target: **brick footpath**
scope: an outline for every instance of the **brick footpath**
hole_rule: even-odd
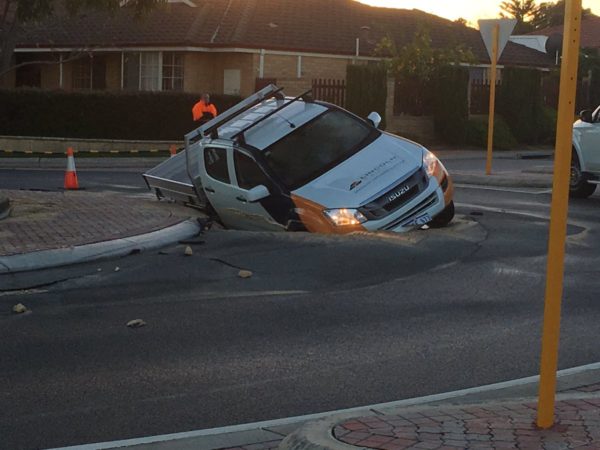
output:
[[[164,203],[159,204],[149,197],[128,197],[123,195],[75,191],[55,192],[0,190],[0,197],[5,196],[11,200],[12,210],[10,217],[0,221],[0,257],[43,250],[65,248],[138,235],[158,230],[179,223],[193,214],[175,210]]]
[[[368,448],[385,450],[424,449],[455,450],[470,449],[499,449],[556,450],[563,449],[600,450],[600,391],[598,395],[583,399],[577,399],[559,401],[556,405],[556,425],[550,430],[541,430],[536,427],[536,403],[499,403],[477,406],[407,409],[397,414],[388,414],[358,418],[346,421],[336,426],[333,431],[335,438],[347,444]],[[584,392],[596,392],[600,386],[596,385]]]

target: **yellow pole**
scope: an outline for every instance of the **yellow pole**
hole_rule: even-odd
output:
[[[563,287],[565,243],[567,224],[569,185],[573,121],[575,106],[579,53],[582,0],[565,0],[565,19],[558,114],[550,227],[543,330],[537,424],[541,428],[550,428],[554,422],[556,380],[560,328],[561,302]]]
[[[488,133],[487,152],[486,171],[486,175],[490,175],[492,168],[492,158],[493,146],[494,126],[495,104],[496,90],[497,66],[499,43],[499,32],[500,24],[495,24],[493,31],[492,56],[490,75],[490,88],[489,111]]]

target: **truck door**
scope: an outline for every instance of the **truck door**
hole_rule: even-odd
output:
[[[600,108],[598,108],[593,115],[593,123],[588,123],[586,128],[582,129],[581,138],[581,147],[584,159],[586,163],[586,168],[591,171],[595,172],[600,171]]]
[[[248,185],[242,178],[242,188],[238,184],[235,166],[233,159],[234,151],[232,147],[226,146],[209,145],[203,148],[203,155],[200,159],[202,186],[210,203],[217,213],[224,225],[230,228],[248,230],[283,230],[283,226],[274,221],[258,201],[253,201],[249,192],[251,188],[245,189]],[[256,173],[250,177],[257,178]]]

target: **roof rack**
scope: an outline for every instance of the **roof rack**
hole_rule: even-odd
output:
[[[282,92],[283,88],[280,88],[273,84],[269,85],[212,119],[191,132],[185,135],[185,143],[187,148],[189,144],[210,134],[214,139],[218,138],[218,128],[237,116],[263,101],[273,97],[282,100],[285,98]]]
[[[312,101],[310,94],[312,93],[312,89],[311,89],[296,97],[291,100],[290,101],[279,106],[275,109],[262,117],[258,120],[252,123],[235,134],[230,138],[233,140],[237,139],[242,142],[245,142],[245,138],[244,136],[246,132],[263,121],[285,108],[295,102],[301,99],[306,102]]]

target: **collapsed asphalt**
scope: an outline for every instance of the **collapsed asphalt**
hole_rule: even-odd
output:
[[[407,398],[537,374],[542,312],[549,195],[539,191],[511,192],[458,187],[456,196],[459,212],[480,224],[452,237],[452,230],[416,232],[415,237],[428,236],[419,246],[403,237],[328,237],[305,235],[211,231],[191,245],[194,255],[186,258],[182,246],[95,264],[55,270],[52,275],[35,273],[26,278],[39,286],[33,290],[0,293],[1,378],[0,410],[12,412],[0,420],[1,449],[30,449],[177,432],[268,419]],[[600,196],[572,202],[560,363],[561,368],[599,361],[597,341],[600,306],[597,301],[598,233]],[[20,301],[33,311],[27,315],[11,315],[10,308]],[[142,318],[148,325],[135,330],[125,327],[128,320]],[[238,278],[239,267],[254,271],[250,279]],[[11,280],[24,288],[29,281]]]

